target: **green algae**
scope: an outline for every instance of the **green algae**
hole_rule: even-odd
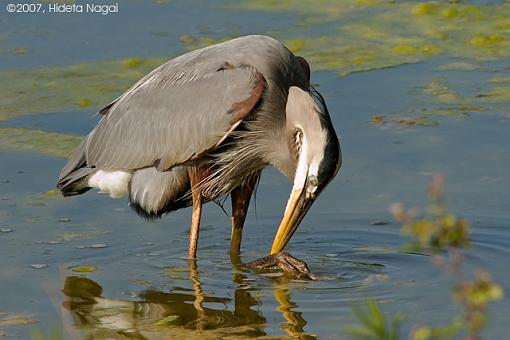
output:
[[[238,9],[244,9],[261,11],[280,12],[291,12],[301,16],[303,25],[309,25],[320,24],[328,22],[336,21],[347,16],[367,9],[392,3],[394,0],[344,0],[340,1],[334,0],[309,1],[293,0],[284,0],[280,1],[274,0],[246,0],[227,7]]]
[[[476,61],[501,60],[510,56],[510,5],[476,5],[456,3],[422,2],[406,2],[359,0],[306,2],[294,0],[275,1],[269,0],[246,0],[231,7],[253,11],[290,12],[298,15],[300,19],[297,30],[274,32],[270,34],[282,40],[293,52],[298,53],[309,60],[314,70],[334,71],[343,76],[354,73],[399,66],[405,64],[422,62],[438,55],[444,55],[466,59],[465,64],[449,65],[449,67],[464,67],[464,71],[475,70]],[[230,38],[195,37],[185,36],[180,39],[190,49],[201,47],[220,42]],[[320,35],[310,34],[314,27],[329,28],[320,30]]]
[[[510,102],[510,86],[495,86],[488,91],[480,93],[477,97],[478,100],[482,102],[495,103],[503,103]]]
[[[439,66],[438,69],[441,70],[447,70],[466,71],[474,71],[480,69],[480,65],[479,64],[461,61],[457,61],[453,62],[450,62]]]
[[[160,326],[167,327],[172,325],[175,324],[176,321],[179,321],[180,317],[179,315],[170,315],[153,323],[156,326]]]
[[[129,58],[124,61],[124,67],[129,68],[137,68],[141,66],[143,62],[142,59],[138,58]]]
[[[510,102],[510,78],[506,77],[495,77],[488,80],[486,84],[472,84],[473,88],[470,95],[462,95],[449,84],[448,79],[444,77],[439,77],[421,87],[422,93],[428,106],[420,109],[413,109],[408,111],[407,114],[414,113],[415,116],[427,119],[437,117],[463,118],[474,114],[487,112],[505,114],[508,110],[508,102]],[[449,105],[445,107],[436,105]]]
[[[189,45],[193,43],[194,43],[195,39],[193,36],[189,35],[181,35],[179,38],[179,39],[181,42],[186,44]]]
[[[305,45],[305,40],[301,38],[297,38],[295,39],[291,39],[286,41],[286,43],[285,43],[289,50],[290,50],[294,53],[297,53],[301,51]]]
[[[452,105],[452,106],[429,108],[415,108],[382,114],[378,114],[371,117],[370,122],[375,125],[389,125],[412,126],[436,126],[440,124],[438,118],[454,118],[461,119],[469,116],[474,113],[485,111],[487,110],[481,106],[472,106]]]
[[[311,64],[313,70],[335,71],[340,75],[344,76],[353,73],[385,68],[422,61],[433,55],[440,53],[440,48],[436,46],[416,43],[413,39],[414,46],[408,45],[413,49],[412,53],[396,53],[393,48],[398,48],[409,40],[403,39],[396,39],[393,41],[394,45],[387,45],[379,49],[375,49],[368,43],[363,43],[355,47],[348,43],[341,43],[337,39],[344,39],[339,36],[322,36],[314,38],[309,37],[299,38],[283,38],[284,44],[292,51],[306,58]],[[180,41],[185,44],[188,50],[193,50],[232,39],[237,36],[230,36],[221,38],[205,37],[194,37],[187,35],[180,38]]]
[[[197,37],[189,35],[183,35],[178,38],[185,46],[188,51],[189,51],[201,48],[226,41],[239,37],[238,35],[225,36],[220,38],[214,37],[209,37],[205,36]]]
[[[490,82],[488,83],[493,83],[497,84],[504,83],[510,83],[510,77],[494,77],[488,81]]]
[[[440,124],[437,121],[423,117],[391,117],[388,115],[383,114],[374,115],[371,119],[371,123],[377,125],[390,125],[411,126],[436,126]],[[393,115],[396,113],[392,113],[389,115]]]
[[[422,91],[426,95],[428,99],[432,99],[436,103],[456,104],[459,108],[466,107],[479,107],[484,105],[499,104],[510,102],[510,86],[505,85],[510,83],[510,77],[495,77],[488,80],[488,84],[495,84],[495,86],[489,87],[485,90],[478,90],[478,93],[470,96],[464,95],[460,95],[448,82],[447,78],[441,77],[433,80],[422,87]],[[481,112],[486,110],[477,110]]]
[[[414,46],[412,45],[403,44],[399,45],[396,45],[392,47],[391,51],[397,54],[408,55],[424,54],[425,55],[433,55],[437,54],[442,50],[438,47],[433,45]]]
[[[426,84],[423,88],[423,90],[427,95],[435,97],[436,101],[443,103],[456,103],[462,100],[460,95],[450,87],[446,78],[442,77],[441,78],[437,78]]]
[[[98,107],[106,105],[131,86],[134,82],[168,59],[146,59],[132,58],[118,60],[86,63],[57,67],[38,68],[25,70],[6,70],[0,71],[0,91],[2,95],[0,102],[0,121],[23,115],[39,113],[60,112],[79,108]]]
[[[95,272],[97,269],[97,267],[89,265],[78,265],[76,266],[70,267],[71,271],[78,273],[86,273]]]
[[[89,107],[91,105],[91,101],[88,99],[84,98],[82,99],[78,102],[78,105],[81,107]]]
[[[291,0],[278,1],[264,0],[247,0],[235,5],[237,9],[242,8],[247,10],[288,12],[296,14],[300,17],[300,30],[296,31],[276,32],[276,37],[286,41],[293,50],[293,41],[299,41],[298,52],[309,59],[315,69],[336,71],[339,75],[346,75],[350,73],[397,66],[404,64],[420,62],[441,54],[475,61],[482,60],[499,60],[510,57],[510,4],[506,3],[497,5],[477,5],[458,3],[374,1],[346,0],[341,2],[329,0],[310,2]],[[314,36],[306,33],[317,27],[326,25],[334,26],[328,30],[320,29],[321,35]],[[304,31],[306,36],[302,37]]]
[[[56,189],[52,189],[52,190],[47,191],[43,193],[43,196],[46,197],[51,197],[60,196],[60,191]]]
[[[83,138],[84,137],[49,132],[38,130],[19,128],[0,128],[0,150],[7,150],[11,149],[18,150],[25,150],[39,153],[51,156],[60,157],[64,158],[69,157],[73,149],[77,147]]]

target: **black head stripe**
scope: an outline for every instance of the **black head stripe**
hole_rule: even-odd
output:
[[[326,147],[325,147],[323,159],[319,166],[318,179],[319,186],[317,190],[318,192],[322,191],[327,184],[333,179],[337,172],[341,163],[341,153],[339,141],[331,121],[330,115],[324,99],[320,93],[312,86],[311,93],[320,110],[319,111],[320,122],[322,129],[326,131],[327,135]]]

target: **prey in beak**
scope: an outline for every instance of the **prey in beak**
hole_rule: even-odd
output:
[[[248,268],[275,270],[281,270],[295,277],[312,280],[318,279],[318,277],[312,274],[306,263],[298,259],[283,251],[289,241],[311,206],[315,199],[315,193],[317,189],[317,180],[312,177],[306,181],[307,185],[300,188],[293,188],[290,195],[282,220],[275,236],[270,255],[247,264]]]
[[[259,260],[248,263],[248,267],[260,269],[280,269],[290,274],[295,277],[313,280],[318,278],[311,273],[306,263],[298,259],[283,251],[303,219],[315,200],[318,193],[319,183],[316,175],[309,174],[310,165],[306,158],[306,145],[301,152],[292,190],[281,222],[275,236],[271,250],[270,255]]]
[[[247,264],[249,268],[264,269],[280,269],[293,276],[308,279],[315,279],[305,262],[299,260],[288,254],[284,250],[315,200],[322,191],[336,175],[341,165],[341,157],[340,146],[323,99],[315,90],[307,91],[292,85],[289,90],[286,108],[286,127],[287,143],[289,151],[288,163],[274,165],[293,181],[293,185],[282,220],[278,228],[271,248],[270,255]]]

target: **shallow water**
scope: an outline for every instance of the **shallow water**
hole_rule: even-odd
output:
[[[510,76],[510,62],[506,57],[484,62],[475,58],[457,59],[446,53],[426,57],[418,63],[340,76],[338,69],[320,66],[324,71],[314,72],[312,82],[319,84],[341,139],[344,160],[341,172],[317,201],[286,249],[307,262],[320,281],[307,282],[245,272],[228,258],[230,220],[215,204],[205,207],[197,264],[185,261],[190,210],[178,211],[150,224],[138,218],[123,199],[117,201],[93,192],[66,200],[50,192],[65,161],[31,145],[0,147],[0,320],[17,314],[39,322],[28,325],[0,326],[0,332],[25,338],[35,329],[47,334],[61,328],[65,338],[147,337],[216,338],[224,336],[266,337],[345,338],[344,326],[355,322],[351,308],[369,297],[379,300],[387,313],[404,312],[403,339],[416,324],[445,325],[460,308],[451,300],[452,281],[435,267],[428,256],[400,250],[406,240],[386,210],[391,203],[400,201],[409,206],[425,206],[425,188],[433,173],[446,174],[449,209],[472,222],[473,245],[467,252],[467,270],[479,267],[489,271],[510,292],[510,272],[505,260],[510,254],[510,174],[509,101],[504,97],[490,102],[479,94],[491,91],[490,78]],[[0,54],[0,72],[137,57],[147,59],[176,55],[190,48],[178,39],[182,35],[219,38],[250,33],[271,33],[286,39],[294,26],[299,35],[303,30],[303,14],[285,10],[258,11],[207,4],[199,1],[160,3],[159,2],[122,2],[119,14],[108,16],[9,16],[2,11],[0,45],[5,48],[26,47],[32,51],[22,55]],[[265,170],[257,196],[256,207],[252,204],[243,237],[241,260],[248,261],[267,254],[287,200],[291,184],[274,169]],[[21,109],[0,122],[0,128],[25,128],[84,136],[97,122],[95,103],[85,108],[62,99],[62,110],[31,112],[36,106],[20,97]],[[507,298],[490,306],[486,338],[503,338],[506,334],[510,302]],[[397,123],[403,118],[422,118],[436,126],[408,126]],[[355,12],[359,19],[385,9],[376,6]],[[96,270],[88,273],[73,272],[76,265],[94,266]],[[452,61],[478,65],[466,71],[466,66],[443,68]],[[371,123],[373,115],[385,115],[386,124]],[[310,24],[311,33],[333,26]],[[68,91],[80,95],[80,82]],[[332,25],[343,21],[335,16]],[[449,94],[454,90],[463,100]],[[479,109],[462,109],[469,104]],[[37,270],[32,264],[46,265]]]

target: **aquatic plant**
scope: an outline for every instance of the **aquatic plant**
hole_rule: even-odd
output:
[[[455,299],[462,307],[462,315],[454,317],[450,323],[444,326],[416,325],[409,336],[414,340],[420,340],[452,338],[462,331],[466,334],[465,338],[469,340],[479,339],[487,317],[487,307],[489,303],[500,300],[504,294],[502,286],[491,278],[490,274],[479,270],[472,279],[464,279],[462,269],[464,258],[463,251],[470,246],[470,226],[469,222],[450,213],[445,209],[444,190],[444,177],[436,176],[432,179],[428,192],[429,203],[425,215],[419,217],[416,209],[406,210],[401,203],[394,204],[389,208],[396,221],[402,224],[401,234],[411,237],[412,241],[406,248],[428,253],[433,256],[433,263],[454,279],[456,283],[453,292]],[[348,333],[355,337],[366,339],[399,339],[400,314],[393,317],[393,321],[389,322],[375,301],[371,300],[366,303],[367,307],[361,312],[355,308],[355,314],[362,325],[347,328]]]
[[[385,316],[378,303],[372,299],[368,299],[362,306],[354,308],[354,312],[357,319],[360,321],[361,325],[351,325],[346,327],[346,332],[350,335],[357,338],[366,339],[397,340],[399,339],[400,331],[400,325],[403,319],[403,315],[399,314],[393,315],[389,321],[387,316]]]
[[[45,335],[43,331],[41,329],[37,328],[33,329],[30,333],[31,339],[34,340],[59,340],[64,339],[62,330],[60,327],[56,326],[54,327],[53,327],[50,334],[49,335]]]

